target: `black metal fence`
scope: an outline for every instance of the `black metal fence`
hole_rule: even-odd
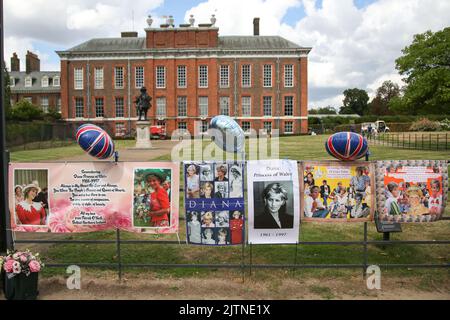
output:
[[[374,144],[399,148],[423,150],[445,151],[450,149],[450,135],[448,132],[440,133],[424,133],[388,133],[372,134],[366,136],[369,141]]]
[[[273,264],[263,264],[253,263],[253,243],[243,243],[241,249],[241,263],[196,264],[150,263],[123,263],[122,254],[122,247],[125,245],[131,245],[135,244],[144,245],[180,245],[180,241],[144,240],[121,240],[121,230],[116,230],[116,240],[15,240],[15,244],[100,244],[102,245],[115,244],[117,261],[114,263],[78,263],[75,261],[72,263],[52,263],[46,264],[46,267],[53,268],[65,268],[71,265],[76,265],[83,268],[104,268],[117,270],[119,280],[121,280],[124,270],[132,268],[148,268],[159,269],[164,268],[235,269],[241,269],[243,279],[245,279],[245,270],[251,275],[253,269],[291,269],[294,271],[300,269],[361,269],[364,276],[369,265],[376,265],[382,268],[450,268],[450,263],[436,264],[431,263],[423,264],[416,264],[412,263],[404,264],[393,264],[385,263],[381,264],[374,261],[369,261],[369,246],[380,245],[386,246],[403,245],[450,245],[450,240],[412,241],[368,240],[368,224],[366,221],[363,225],[363,238],[359,241],[342,241],[298,242],[289,246],[295,246],[295,253],[292,259],[293,263]],[[360,263],[344,264],[303,264],[298,259],[298,253],[301,248],[307,246],[361,246],[361,258]]]

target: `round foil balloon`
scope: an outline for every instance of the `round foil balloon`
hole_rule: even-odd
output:
[[[329,154],[337,159],[345,161],[351,161],[362,158],[364,156],[365,156],[368,150],[368,143],[366,139],[359,134],[352,132],[340,132],[335,134],[334,134],[328,138],[325,144],[326,149]]]
[[[95,125],[91,124],[86,124],[79,127],[76,134],[76,139],[81,148],[85,151],[90,155],[96,158],[101,159],[106,159],[110,157],[114,154],[114,143],[110,136],[101,128]]]
[[[210,124],[210,128],[214,129],[213,134],[215,143],[223,150],[227,152],[240,152],[243,150],[245,143],[245,135],[242,129],[236,121],[228,116],[220,115],[213,118]]]

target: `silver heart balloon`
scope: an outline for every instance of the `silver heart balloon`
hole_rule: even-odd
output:
[[[245,143],[245,136],[244,132],[237,122],[229,116],[220,115],[215,117],[211,120],[210,127],[212,129],[212,135],[216,144],[223,150],[227,152],[240,152],[244,149]]]

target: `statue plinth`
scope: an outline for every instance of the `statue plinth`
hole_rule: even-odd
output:
[[[150,132],[150,125],[149,121],[137,121],[136,124],[136,145],[134,149],[138,149],[143,150],[153,149],[151,141]]]

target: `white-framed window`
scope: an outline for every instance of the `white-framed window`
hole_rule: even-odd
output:
[[[201,133],[205,133],[207,132],[209,128],[208,121],[202,120],[201,125]]]
[[[294,65],[290,64],[288,64],[284,66],[284,86],[287,87],[293,87],[294,85]]]
[[[135,69],[135,88],[140,89],[144,86],[144,67],[142,66],[137,66]]]
[[[243,64],[241,68],[241,79],[242,87],[247,88],[247,87],[251,87],[252,83],[251,78],[251,65],[249,64]]]
[[[54,76],[53,79],[53,86],[55,87],[59,87],[60,85],[60,76]]]
[[[120,66],[114,68],[115,84],[115,89],[123,89],[124,87],[124,68]]]
[[[266,132],[267,133],[271,133],[272,129],[272,122],[270,122],[266,121],[265,123],[264,121],[264,129]]]
[[[166,87],[166,68],[163,66],[157,66],[156,69],[156,88],[161,89],[167,88]]]
[[[248,117],[251,116],[251,100],[252,100],[250,96],[243,96],[241,100],[242,106],[242,116]]]
[[[84,116],[84,100],[82,97],[79,97],[75,98],[75,117],[78,118],[83,118]]]
[[[104,87],[104,71],[103,67],[95,67],[94,72],[94,89],[103,89]]]
[[[57,112],[60,113],[61,113],[61,97],[58,97],[57,100]]]
[[[230,98],[228,97],[220,97],[220,109],[219,111],[220,115],[224,115],[229,116],[230,112]]]
[[[104,116],[104,99],[102,98],[96,98],[95,101],[95,109],[96,117],[99,118],[103,118]]]
[[[177,126],[178,126],[178,130],[182,131],[186,131],[187,129],[187,123],[185,122],[179,122]]]
[[[120,137],[125,136],[126,132],[125,124],[123,123],[116,123],[115,126],[115,135],[116,137]]]
[[[74,71],[74,89],[77,90],[83,90],[84,83],[84,79],[83,68],[75,68]]]
[[[123,118],[124,116],[124,98],[122,97],[117,97],[115,100],[115,114],[116,118]]]
[[[229,73],[230,69],[229,65],[220,65],[220,79],[219,84],[221,88],[228,88],[230,84],[229,77]]]
[[[25,79],[25,87],[32,87],[32,80],[31,76],[27,76]]]
[[[49,109],[49,100],[48,96],[42,96],[40,99],[40,103],[42,110],[44,113],[48,113]]]
[[[208,88],[208,66],[206,65],[200,65],[199,68],[199,88]]]
[[[293,96],[285,96],[284,99],[284,115],[287,116],[293,116],[293,104],[294,106],[293,99],[294,101]]]
[[[242,128],[244,132],[249,132],[251,129],[251,123],[248,121],[243,121],[242,124]]]
[[[263,68],[263,87],[272,87],[272,65],[268,64],[270,65],[264,65]]]
[[[287,122],[285,122],[284,133],[289,134],[293,133],[293,122],[291,121]]]
[[[33,103],[32,98],[33,97],[25,97],[24,100],[30,103]]]
[[[41,80],[41,86],[46,88],[47,87],[49,86],[49,80],[48,76],[43,76]]]
[[[181,96],[177,98],[177,102],[178,116],[181,117],[186,117],[187,115],[187,97],[185,96]]]
[[[178,65],[180,66],[177,66],[177,87],[180,88],[186,88],[187,86],[187,71],[186,66],[182,65]]]
[[[263,99],[263,115],[266,116],[272,116],[272,97],[270,96],[264,96]]]
[[[207,117],[208,115],[208,109],[209,100],[207,96],[202,96],[204,97],[199,97],[199,116],[202,117]]]
[[[11,76],[10,79],[10,87],[15,87],[15,78]]]
[[[156,116],[159,117],[166,117],[166,112],[167,114],[166,107],[166,97],[158,97],[156,100]]]

